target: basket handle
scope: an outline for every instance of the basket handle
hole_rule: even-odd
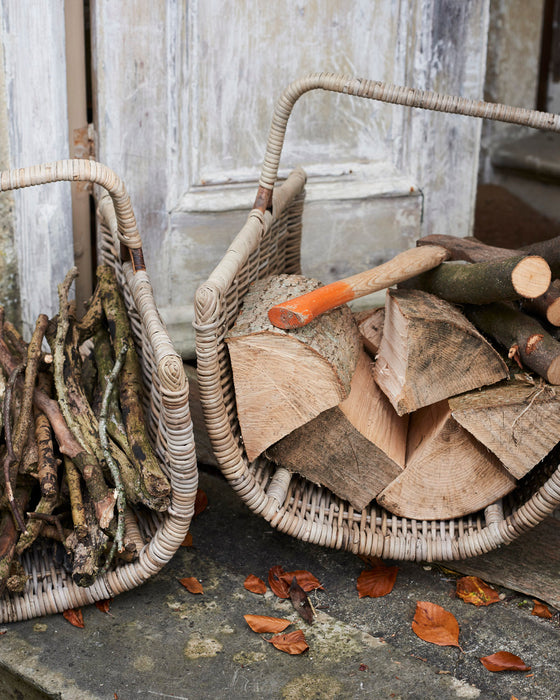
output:
[[[254,208],[263,212],[272,208],[272,191],[277,178],[278,168],[288,120],[296,101],[305,93],[315,89],[320,89],[400,105],[501,121],[551,131],[560,131],[560,115],[528,109],[452,96],[387,83],[331,73],[311,73],[293,82],[286,88],[277,101],[272,120]]]
[[[129,196],[121,179],[108,167],[95,161],[87,159],[67,159],[39,165],[15,169],[7,170],[0,172],[0,191],[12,190],[32,186],[63,181],[88,181],[104,187],[112,198],[118,224],[118,237],[121,244],[121,257],[123,261],[129,255],[134,272],[145,270],[141,239],[138,231],[134,214]]]

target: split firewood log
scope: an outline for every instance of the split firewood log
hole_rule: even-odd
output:
[[[385,316],[385,307],[378,308],[356,314],[356,319],[364,347],[373,360],[378,353],[379,347],[383,333],[383,329]]]
[[[402,473],[377,496],[378,503],[395,515],[422,520],[449,519],[464,516],[482,509],[508,493],[516,486],[516,480],[501,464],[498,459],[453,419],[448,401],[444,400],[421,409],[410,416],[406,466]]]
[[[275,327],[271,324],[267,314],[269,308],[280,299],[292,298],[320,286],[319,282],[297,275],[279,275],[255,282],[245,296],[242,309],[235,324],[226,337],[231,362],[238,416],[247,458],[252,461],[268,447],[324,411],[337,405],[347,397],[361,346],[360,336],[351,311],[346,305],[328,312],[304,327],[286,331]]]
[[[517,479],[521,478],[543,459],[560,441],[560,391],[544,381],[532,383],[528,381],[513,378],[497,385],[449,398],[449,404],[453,418],[499,458],[504,467]]]
[[[363,509],[379,492],[399,474],[404,466],[408,417],[399,417],[373,380],[371,361],[363,349],[352,380],[350,395],[339,406],[329,409],[269,447],[265,452],[266,456],[276,463],[298,473],[313,482],[324,486],[359,510]]]
[[[508,376],[507,366],[503,360],[473,325],[454,306],[435,296],[419,290],[388,290],[386,300],[384,330],[374,371],[375,380],[390,401],[398,414],[402,415],[454,395],[497,382]]]

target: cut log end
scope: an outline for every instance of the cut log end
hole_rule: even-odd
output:
[[[514,288],[521,297],[533,299],[542,295],[546,292],[550,285],[551,279],[551,273],[549,265],[542,257],[533,255],[522,259],[515,267],[511,274],[511,280]]]
[[[553,385],[560,385],[560,356],[556,356],[552,361],[548,369],[546,378],[549,383]]]
[[[546,311],[546,318],[548,322],[552,325],[556,326],[560,326],[560,297],[551,302]]]

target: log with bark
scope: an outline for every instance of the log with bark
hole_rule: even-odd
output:
[[[279,275],[255,282],[245,296],[242,309],[235,324],[226,337],[231,364],[236,398],[237,412],[247,458],[252,461],[268,447],[324,411],[337,405],[347,397],[361,346],[359,332],[349,307],[342,307],[328,312],[304,327],[286,331],[275,327],[270,322],[266,312],[279,299],[292,298],[320,286],[319,282],[297,275]]]
[[[498,341],[508,352],[509,356],[519,361],[520,365],[529,368],[538,374],[551,384],[560,385],[560,343],[551,336],[539,322],[510,305],[496,303],[483,306],[466,307],[465,312],[469,318],[482,332]]]
[[[487,245],[479,241],[472,239],[439,234],[433,234],[422,238],[417,241],[417,246],[439,245],[447,249],[452,260],[460,260],[475,263],[507,260],[519,255],[519,251]],[[546,291],[541,295],[531,300],[527,299],[523,301],[523,307],[545,319],[553,325],[560,325],[560,284],[557,280],[553,280]],[[550,266],[555,262],[553,258],[542,256]],[[554,275],[555,270],[551,266],[551,271]]]
[[[464,264],[456,261],[445,262],[435,269],[421,274],[405,282],[401,283],[400,287],[410,289],[418,289],[434,294],[443,299],[456,304],[486,304],[498,301],[508,301],[522,298],[533,299],[545,293],[551,284],[551,271],[545,260],[538,256],[520,255],[504,260]]]
[[[366,352],[362,351],[351,384],[350,395],[339,406],[329,409],[269,447],[265,453],[272,461],[330,489],[333,493],[346,500],[356,509],[361,510],[388,484],[401,472],[404,465],[408,416],[399,417],[374,382],[371,364]]]
[[[433,295],[417,290],[389,290],[386,299],[384,330],[375,367],[375,380],[400,416],[451,396],[483,386],[498,382],[509,375],[505,362],[470,322],[452,305]]]

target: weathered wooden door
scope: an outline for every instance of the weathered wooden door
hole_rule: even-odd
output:
[[[157,299],[176,342],[187,358],[193,356],[192,307],[195,289],[207,277],[243,223],[253,201],[274,104],[283,89],[295,78],[313,71],[331,71],[475,98],[483,96],[489,0],[394,0],[309,0],[224,2],[220,0],[129,0],[89,0],[89,38],[96,157],[123,177],[134,206]],[[467,235],[470,231],[477,174],[480,121],[464,117],[426,112],[320,92],[305,95],[296,106],[289,125],[279,175],[300,164],[309,175],[304,222],[303,271],[326,281],[375,265],[412,244],[419,233],[440,232]],[[6,0],[0,5],[5,84],[0,105],[10,129],[9,138],[0,137],[4,165],[19,166],[68,156],[67,68],[64,1]],[[73,257],[68,186],[63,185],[14,195],[22,305],[28,326],[40,301],[34,295],[48,293],[50,306],[55,308],[56,286]],[[47,231],[48,245],[37,233]],[[35,283],[37,269],[43,277]]]

